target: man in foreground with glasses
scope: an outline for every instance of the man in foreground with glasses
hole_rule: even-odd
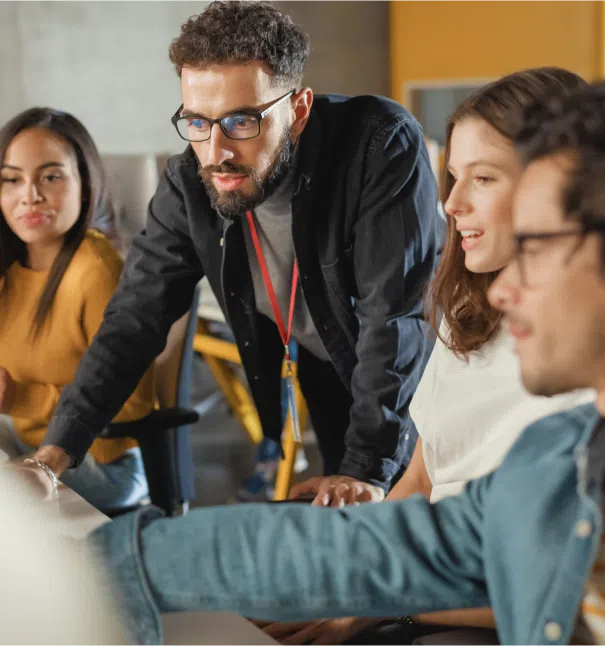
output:
[[[378,616],[425,613],[445,609],[493,606],[501,643],[605,643],[605,551],[603,543],[603,491],[605,476],[605,84],[577,90],[576,94],[530,109],[517,144],[526,163],[514,204],[517,256],[492,285],[489,299],[503,312],[516,342],[524,383],[531,393],[548,396],[579,388],[596,388],[597,402],[540,420],[526,429],[498,470],[467,485],[463,493],[432,505],[420,495],[401,501],[334,511],[298,506],[255,505],[197,510],[180,519],[162,519],[153,509],[122,517],[96,531],[92,539],[122,587],[124,603],[140,639],[159,640],[158,611],[201,608],[233,610],[258,619],[291,620],[345,615]]]
[[[380,97],[317,96],[301,84],[310,41],[301,28],[266,2],[216,2],[184,24],[169,53],[181,80],[182,104],[171,120],[181,138],[190,143],[184,153],[170,159],[149,210],[146,230],[133,241],[120,287],[107,309],[105,319],[72,384],[66,387],[37,458],[58,474],[77,463],[163,347],[170,325],[190,308],[195,286],[205,274],[233,331],[265,435],[279,441],[282,428],[280,383],[282,362],[292,339],[299,343],[298,372],[328,476],[309,483],[301,489],[323,505],[381,500],[414,448],[416,433],[407,411],[431,349],[423,319],[423,291],[435,265],[441,229],[435,184],[420,126],[400,105]]]

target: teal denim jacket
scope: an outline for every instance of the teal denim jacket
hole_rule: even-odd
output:
[[[134,639],[142,643],[158,643],[162,639],[159,612],[192,609],[233,611],[252,618],[287,621],[342,616],[392,616],[458,608],[493,607],[501,641],[507,644],[562,644],[570,641],[587,578],[596,556],[602,530],[601,482],[605,461],[605,433],[594,431],[600,418],[594,406],[585,406],[541,420],[525,430],[497,471],[468,484],[461,495],[430,505],[424,497],[339,509],[320,508],[303,505],[251,505],[198,509],[181,518],[165,519],[153,508],[118,518],[95,532],[90,539],[102,557],[120,591],[125,617]]]

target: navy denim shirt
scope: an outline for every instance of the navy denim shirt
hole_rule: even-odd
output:
[[[408,499],[339,510],[298,505],[252,505],[198,509],[178,519],[165,519],[154,509],[121,517],[97,530],[91,540],[122,592],[123,606],[130,631],[141,643],[158,643],[161,639],[160,611],[199,609],[235,611],[252,618],[287,621],[342,616],[393,616],[459,608],[493,606],[501,644],[569,644],[586,583],[597,554],[602,531],[601,488],[605,459],[605,431],[595,431],[600,417],[593,406],[585,406],[538,421],[524,432],[497,471],[468,484],[461,495],[432,504],[419,495]]]
[[[420,125],[403,107],[383,97],[368,97],[316,96],[307,125],[302,135],[293,202],[292,234],[305,300],[322,341],[341,380],[353,398],[345,441],[346,449],[339,472],[388,488],[391,478],[409,461],[417,436],[407,410],[433,346],[423,319],[424,290],[434,271],[443,230],[443,219],[438,215],[436,187]],[[232,328],[265,435],[279,441],[281,434],[280,379],[283,347],[275,326],[264,325],[256,310],[253,284],[247,259],[241,217],[226,218],[212,208],[198,173],[198,160],[190,147],[169,161],[149,209],[146,230],[133,241],[119,288],[107,308],[103,324],[82,361],[73,383],[65,388],[43,444],[59,445],[79,461],[99,432],[111,421],[164,344],[170,325],[190,308],[194,287],[205,274]],[[311,410],[313,420],[325,415],[324,424],[330,424],[330,410]]]

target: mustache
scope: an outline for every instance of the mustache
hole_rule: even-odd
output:
[[[250,167],[242,165],[232,164],[226,162],[219,165],[210,165],[204,166],[200,171],[205,175],[216,173],[226,174],[227,173],[242,174],[251,175],[255,172]]]

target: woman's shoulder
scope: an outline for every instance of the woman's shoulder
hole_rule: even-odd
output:
[[[71,263],[74,274],[89,275],[94,271],[99,280],[110,279],[115,282],[119,281],[120,276],[123,266],[123,262],[115,248],[105,235],[95,230],[91,229],[86,234]]]
[[[492,367],[502,371],[503,366],[510,364],[514,366],[517,362],[514,354],[513,343],[502,324],[497,328],[489,340],[484,343],[481,347],[462,356],[452,351],[448,346],[451,331],[443,320],[439,329],[439,337],[435,343],[434,354],[439,355],[441,365],[447,365],[451,370],[454,366],[462,371],[466,371],[470,368],[477,368],[488,369]]]

